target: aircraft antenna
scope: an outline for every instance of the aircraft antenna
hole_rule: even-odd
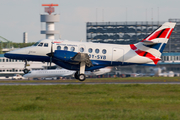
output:
[[[158,26],[159,24],[159,6],[158,8]]]
[[[104,22],[104,8],[102,11],[102,22]]]

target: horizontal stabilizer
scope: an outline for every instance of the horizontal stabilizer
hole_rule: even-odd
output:
[[[151,45],[159,43],[162,43],[163,39],[162,41],[162,38],[156,38],[158,39],[150,40],[144,40],[142,41],[144,44]]]
[[[142,42],[149,45],[159,43],[157,42],[147,40],[145,40]]]

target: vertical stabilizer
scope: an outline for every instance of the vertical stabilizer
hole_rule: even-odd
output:
[[[174,28],[176,24],[177,23],[167,22],[165,23],[160,27],[153,32],[141,41],[140,42],[136,44],[132,44],[130,45],[131,49],[135,51],[139,56],[146,57],[152,60],[153,62],[151,63],[156,64],[157,64],[157,63],[160,59],[162,53],[167,43]]]

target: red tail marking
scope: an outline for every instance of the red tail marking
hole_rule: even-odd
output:
[[[160,33],[162,30],[158,31],[154,33],[154,32],[152,36],[150,36],[150,37],[148,36],[147,38],[145,38],[146,40],[151,40],[157,38]],[[149,37],[149,38],[148,37]],[[148,38],[148,39],[147,38]]]
[[[134,44],[130,44],[130,46],[132,50],[136,50],[137,48]]]
[[[168,33],[170,29],[171,28],[166,28],[164,31],[162,30],[157,31],[147,37],[140,42],[143,42],[145,40],[152,40],[156,38],[165,38]],[[171,34],[173,29],[172,29],[167,38],[169,39],[169,38]],[[162,32],[162,33],[161,34],[161,32]]]
[[[157,58],[150,53],[147,52],[147,54],[146,51],[144,51],[137,49],[137,48],[134,44],[130,44],[131,49],[133,50],[140,56],[146,57],[152,60],[153,60],[153,61],[156,65],[160,59],[158,58]],[[146,55],[144,54],[146,53]]]
[[[170,29],[171,28],[166,28],[163,32],[159,37],[160,38],[165,38],[168,33]]]
[[[173,28],[172,28],[167,38],[169,39],[171,34],[173,30]]]
[[[139,50],[135,51],[139,56],[142,56],[147,52],[143,51],[142,51],[138,49]]]

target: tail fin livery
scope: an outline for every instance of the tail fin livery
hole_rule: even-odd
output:
[[[162,43],[167,43],[168,39],[169,39],[172,32],[174,28],[176,23],[167,22],[165,23],[160,27],[144,39],[140,42],[145,42],[146,44],[146,42],[151,44]]]
[[[140,42],[136,44],[132,44],[130,45],[131,49],[135,51],[139,56],[146,57],[152,60],[153,61],[149,64],[154,64],[156,65],[160,59],[162,53],[174,28],[176,23],[167,22],[165,23],[160,27],[152,33],[145,38]]]

